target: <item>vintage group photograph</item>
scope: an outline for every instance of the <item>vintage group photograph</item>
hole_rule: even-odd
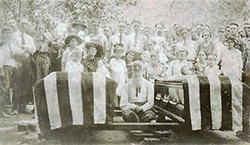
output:
[[[65,145],[97,144],[113,145],[176,144],[219,144],[250,145],[250,0],[0,0],[0,145]]]

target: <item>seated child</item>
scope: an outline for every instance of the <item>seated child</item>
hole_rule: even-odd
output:
[[[204,73],[206,75],[218,76],[221,75],[222,72],[221,71],[219,68],[219,66],[217,64],[217,55],[213,54],[209,55],[207,60],[208,66],[205,68]]]
[[[111,78],[110,76],[110,72],[109,71],[106,67],[103,61],[101,60],[99,60],[98,63],[98,67],[96,72],[101,73],[106,76],[106,77]]]
[[[76,49],[72,52],[72,60],[68,62],[67,63],[65,68],[65,72],[83,72],[84,70],[84,68],[82,64],[81,65],[82,54],[80,50]]]

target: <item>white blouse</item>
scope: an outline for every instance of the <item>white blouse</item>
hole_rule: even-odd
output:
[[[228,48],[227,50],[223,52],[222,57],[221,65],[221,69],[224,75],[229,77],[239,79],[241,80],[243,64],[242,56],[240,51],[236,49],[232,48],[234,49],[229,50]]]

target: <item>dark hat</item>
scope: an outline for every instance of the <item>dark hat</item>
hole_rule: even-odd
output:
[[[96,56],[97,57],[102,57],[104,52],[103,53],[104,50],[102,46],[102,45],[96,43],[88,42],[85,44],[85,48],[88,49],[92,48],[92,47],[96,48],[97,51]]]
[[[238,27],[240,26],[236,23],[230,23],[229,27],[230,26],[234,25]]]
[[[118,43],[114,45],[114,53],[116,53],[118,51],[123,51],[124,53],[124,48],[123,50],[124,45],[120,43]]]
[[[83,22],[79,21],[76,21],[71,24],[71,25],[74,29],[77,25],[81,25],[82,27],[82,29],[86,29],[87,27]]]
[[[78,44],[78,45],[82,44],[82,40],[79,36],[75,35],[72,35],[68,36],[65,40],[65,44],[68,45],[69,45],[70,42],[73,38],[77,40]]]
[[[226,46],[228,46],[228,41],[232,40],[234,43],[235,44],[240,44],[239,40],[235,37],[231,35],[228,36],[227,35],[223,41],[223,44]]]

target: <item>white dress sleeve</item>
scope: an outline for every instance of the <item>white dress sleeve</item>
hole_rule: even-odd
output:
[[[70,63],[66,63],[66,66],[64,72],[69,72],[71,70],[71,66]]]

